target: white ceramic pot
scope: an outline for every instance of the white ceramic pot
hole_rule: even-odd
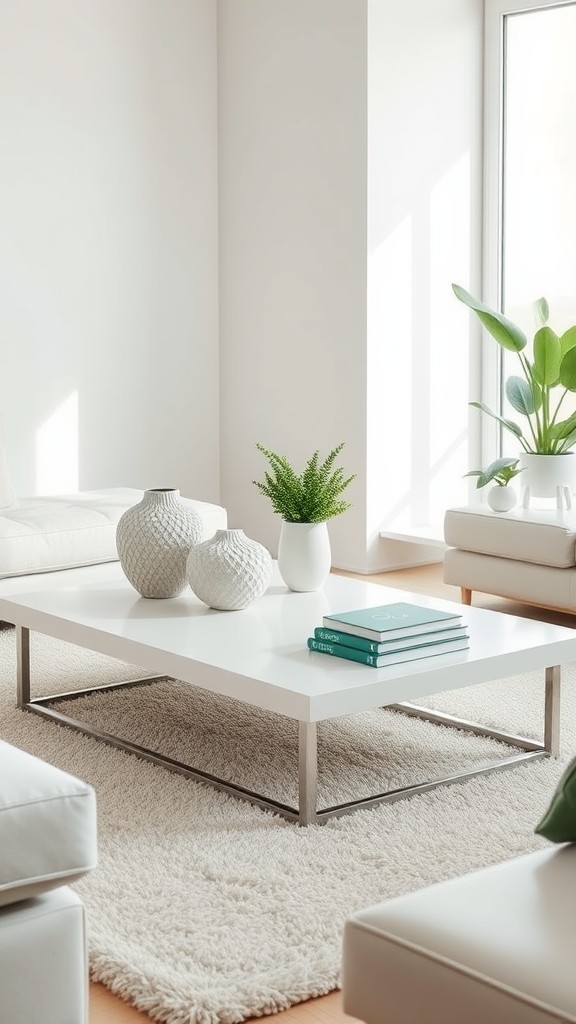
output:
[[[330,573],[331,563],[331,549],[327,523],[292,523],[284,521],[282,525],[278,553],[278,567],[283,580],[291,590],[299,592],[310,592],[320,590]]]
[[[513,488],[506,486],[502,486],[497,484],[488,491],[487,498],[488,503],[493,511],[498,512],[504,512],[509,511],[516,505],[517,499],[517,495]]]
[[[270,582],[272,571],[272,559],[268,550],[260,543],[247,537],[241,529],[218,529],[213,537],[191,548],[187,560],[187,577],[191,588],[198,598],[210,607],[221,610],[241,610],[263,594]]]
[[[525,453],[520,454],[520,466],[523,470],[520,479],[523,487],[529,489],[530,496],[545,498],[557,498],[557,487],[567,487],[572,494],[576,489],[576,455],[570,452],[559,455],[544,455]]]
[[[141,502],[127,510],[121,517],[117,525],[116,538],[118,553],[122,568],[131,585],[145,598],[164,599],[178,595],[186,585],[186,561],[190,548],[200,540],[203,534],[202,520],[194,510],[181,501],[179,489],[150,489],[145,491]]]

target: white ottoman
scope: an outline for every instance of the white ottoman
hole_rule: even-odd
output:
[[[463,602],[470,604],[473,590],[541,606],[576,612],[576,511],[518,509],[505,513],[496,513],[484,507],[464,507],[446,510],[444,522],[444,539],[448,546],[444,554],[443,567],[444,582],[461,587]]]
[[[97,852],[95,793],[92,788],[78,779],[0,740],[0,1021],[22,1024],[82,1024],[87,1021],[88,985],[88,964],[84,910],[80,898],[67,886],[96,866]]]
[[[570,845],[534,853],[371,907],[352,916],[345,925],[342,976],[343,1002],[345,1012],[370,1024],[547,1024],[576,1021],[576,975],[574,970],[576,902],[576,846]]]

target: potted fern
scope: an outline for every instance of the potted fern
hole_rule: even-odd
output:
[[[320,590],[331,569],[331,552],[327,521],[345,512],[351,505],[341,496],[356,475],[346,476],[342,467],[336,467],[335,463],[345,443],[337,444],[323,461],[318,450],[310,457],[301,473],[297,472],[287,458],[257,443],[256,448],[268,459],[269,469],[265,472],[263,481],[252,481],[261,493],[270,499],[274,513],[280,516],[282,524],[278,553],[278,564],[283,580],[291,590],[303,592]]]

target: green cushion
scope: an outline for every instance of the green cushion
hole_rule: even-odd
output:
[[[569,842],[576,842],[576,757],[569,764],[559,782],[548,809],[535,829],[536,833],[554,842],[560,843]]]

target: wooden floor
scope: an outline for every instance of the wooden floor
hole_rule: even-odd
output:
[[[276,1024],[354,1024],[354,1019],[344,1014],[341,1007],[341,997],[338,991],[324,997],[311,1000],[292,1007],[280,1015],[256,1018],[260,1024],[272,1021]],[[92,983],[90,987],[90,1003],[89,1024],[146,1024],[150,1024],[150,1017],[137,1011],[126,1003],[114,997],[104,986]]]
[[[369,580],[400,589],[460,602],[459,588],[443,584],[441,562],[436,564],[369,576]],[[275,1024],[310,1024],[353,1024],[352,1019],[344,1014],[341,1007],[341,997],[339,992],[334,992],[326,996],[296,1005],[272,1018],[259,1018],[259,1021],[274,1020]],[[140,1013],[113,995],[101,985],[90,984],[90,1009],[89,1024],[150,1024],[150,1017]],[[474,593],[473,605],[552,622],[574,628],[576,624],[575,617],[565,613],[544,610],[485,595]]]

